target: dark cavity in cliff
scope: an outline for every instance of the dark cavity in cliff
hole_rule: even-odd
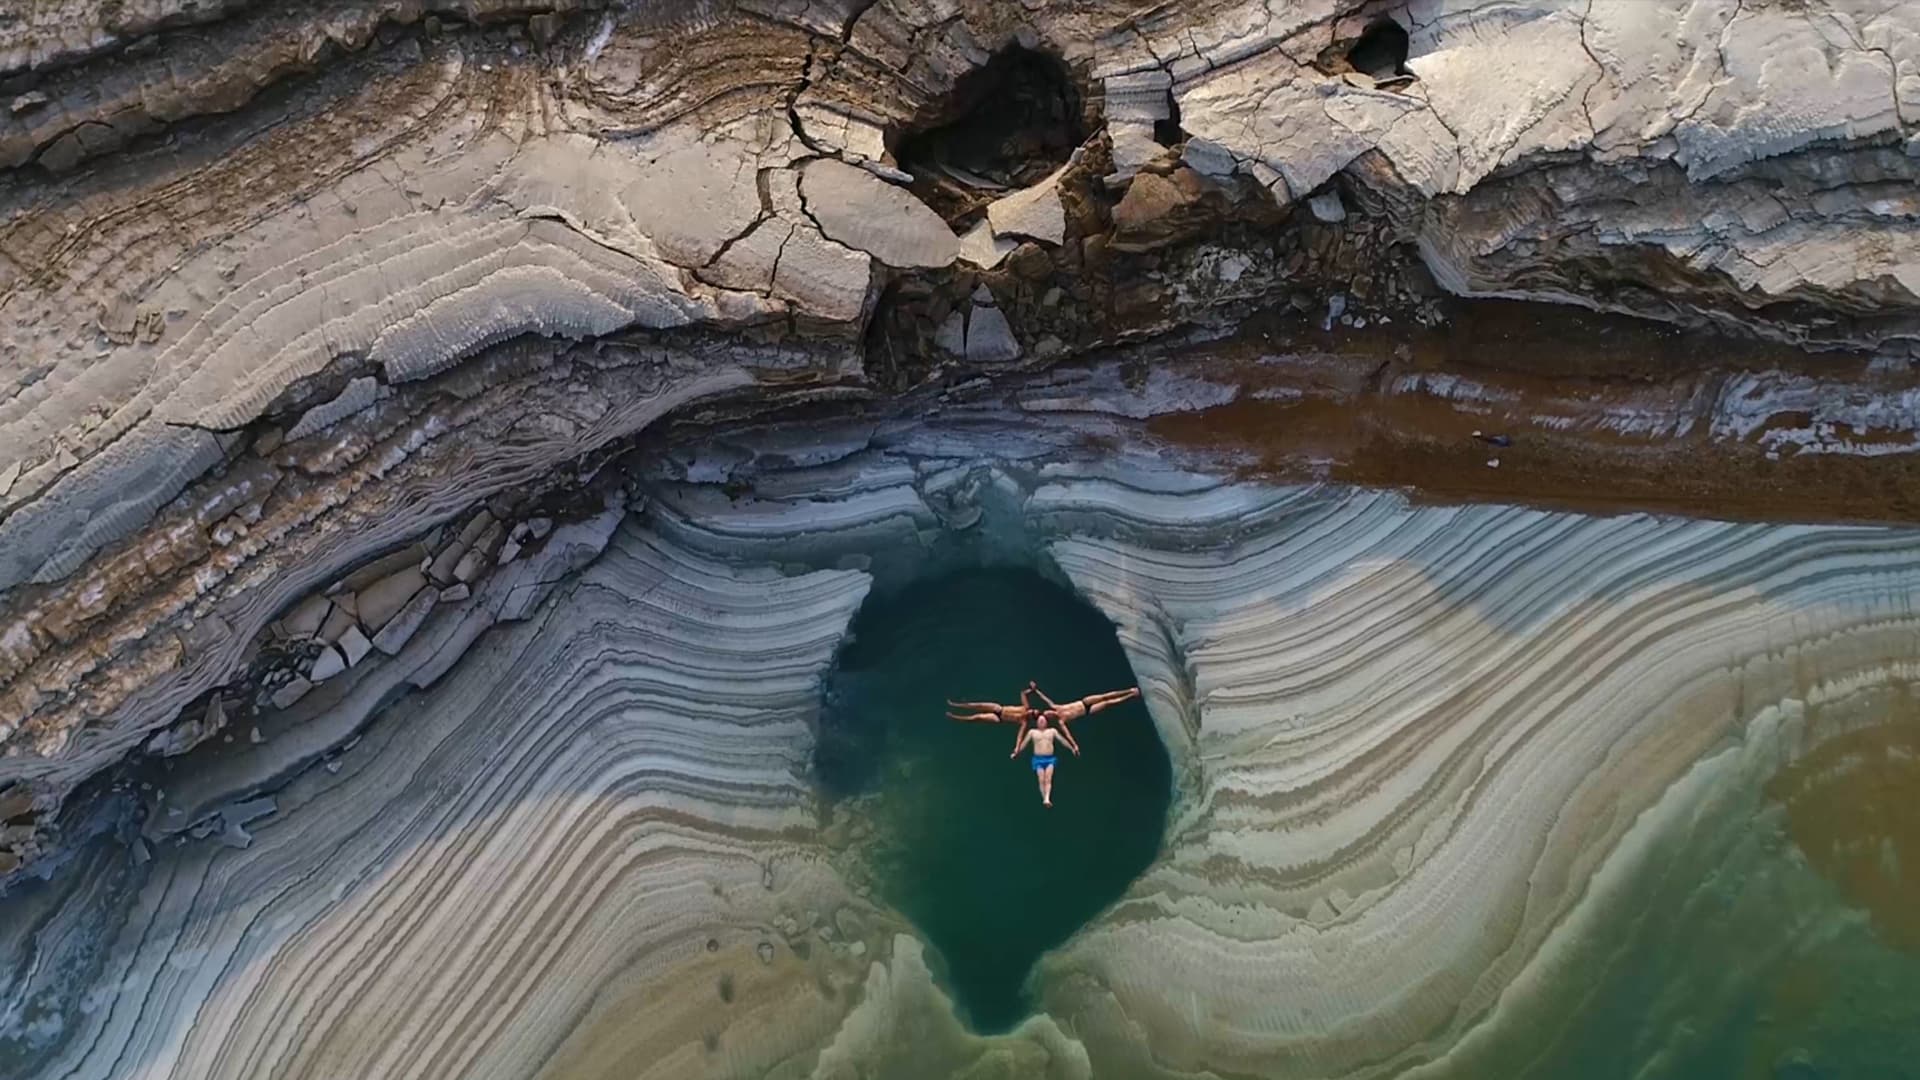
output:
[[[1036,183],[1061,165],[1086,137],[1081,96],[1066,65],[1055,56],[1013,46],[962,76],[948,94],[890,140],[894,159],[916,178],[915,190],[951,220],[971,210],[973,201]]]
[[[1057,701],[1134,685],[1135,678],[1108,620],[1072,594],[1029,570],[967,570],[869,599],[852,624],[852,635],[829,681],[814,762],[820,782],[836,804],[830,834],[861,858],[881,899],[907,916],[936,951],[935,966],[966,1022],[983,1033],[1008,1030],[1032,1010],[1025,981],[1035,961],[1117,900],[1160,850],[1171,796],[1171,762],[1148,713],[1137,698],[1071,725],[1083,755],[1058,750],[1051,809],[1043,809],[1029,753],[1012,760],[1016,726],[948,721],[947,700],[1015,702],[1030,678]]]
[[[1370,24],[1348,52],[1347,59],[1353,69],[1381,81],[1390,80],[1408,74],[1405,64],[1409,54],[1409,34],[1395,20],[1381,17]]]

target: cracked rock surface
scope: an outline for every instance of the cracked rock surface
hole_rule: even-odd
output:
[[[1190,739],[1189,797],[1223,812],[1290,783],[1275,761],[1208,772],[1265,722],[1223,696],[1202,708],[1165,659],[1186,654],[1215,685],[1255,696],[1312,691],[1240,679],[1226,653],[1291,648],[1195,582],[1209,557],[1250,596],[1340,579],[1267,558],[1344,514],[1385,531],[1431,528],[1448,565],[1472,565],[1471,539],[1381,494],[1281,513],[1294,480],[1400,486],[1446,498],[1777,518],[1913,520],[1920,412],[1920,9],[1904,4],[1661,0],[1112,3],[489,0],[329,0],[313,3],[50,0],[0,20],[0,890],[32,887],[33,920],[0,919],[10,957],[55,913],[146,940],[110,974],[165,1007],[33,1048],[23,1075],[107,1075],[131,1053],[150,1075],[214,1076],[275,1046],[321,1070],[342,1031],[393,1025],[352,1069],[366,1075],[529,1075],[562,1058],[588,1076],[656,1037],[679,1048],[650,1068],[672,1077],[715,1055],[693,1015],[606,1035],[606,1000],[642,1002],[685,970],[586,954],[645,923],[639,950],[693,948],[716,909],[673,883],[708,880],[744,931],[695,959],[764,973],[739,988],[770,1040],[735,1059],[737,1076],[889,1068],[885,1009],[925,1018],[940,1067],[1011,1061],[1034,1076],[1120,1073],[1361,1069],[1342,1047],[1290,1042],[1285,1020],[1239,1008],[1284,976],[1356,1005],[1344,1022],[1442,1039],[1489,1010],[1498,978],[1451,998],[1442,981],[1525,966],[1578,889],[1521,910],[1507,884],[1566,864],[1552,837],[1509,837],[1514,821],[1585,797],[1572,770],[1522,795],[1454,768],[1432,782],[1494,801],[1445,827],[1439,806],[1357,809],[1338,826],[1380,841],[1335,892],[1289,879],[1284,852],[1194,818],[1135,900],[1185,911],[1178,933],[1098,926],[1057,957],[1041,1018],[1006,1040],[979,1040],[955,1022],[910,934],[823,860],[805,784],[807,693],[869,581],[833,559],[955,528],[944,485],[990,457],[1018,489],[1050,558],[1124,627],[1162,728]],[[646,865],[625,909],[571,944],[613,997],[555,1004],[555,1014],[451,1048],[383,1004],[437,994],[400,958],[373,973],[381,988],[318,1034],[242,1008],[251,992],[289,1003],[357,978],[355,925],[459,906],[483,881],[435,877],[431,854],[488,813],[567,823],[548,851],[489,849],[484,859],[596,876],[579,852],[616,845]],[[1376,1008],[1391,971],[1345,969],[1282,946],[1236,967],[1231,922],[1209,907],[1224,860],[1252,867],[1270,917],[1428,940],[1430,982]],[[540,759],[524,724],[592,725],[544,699],[514,664],[588,670],[600,649],[646,674],[603,692],[651,720],[608,732],[632,757]],[[782,653],[728,655],[766,683],[738,701],[700,684],[698,657],[635,658],[553,614],[576,602],[690,649],[734,647],[676,622],[695,610]],[[1495,837],[1497,870],[1447,902],[1511,914],[1500,929],[1428,931],[1380,881],[1441,873],[1450,836]],[[1633,534],[1771,588],[1773,536],[1691,523]],[[1219,986],[1221,1042],[1195,1040],[1166,1002],[1115,973],[1143,966]],[[794,953],[776,927],[817,903],[858,911],[872,955]],[[191,855],[83,913],[77,896],[111,870],[92,837]],[[202,904],[219,910],[228,967],[255,982],[173,986]],[[1506,507],[1475,526],[1514,536],[1543,567],[1586,520]],[[1878,672],[1891,636],[1824,609],[1796,630]],[[1905,597],[1909,540],[1840,530],[1818,543],[1886,560],[1885,588]],[[87,988],[42,982],[43,956],[0,983],[0,1007],[31,998],[67,1016]],[[1205,483],[1162,470],[1050,485],[1094,457],[1178,459]],[[381,712],[409,689],[426,742],[373,753]],[[568,913],[526,880],[494,893],[500,924]],[[340,884],[256,924],[257,898],[307,873]],[[671,724],[720,712],[745,725],[694,759]],[[795,579],[791,623],[755,595],[815,543],[825,555]],[[1585,633],[1638,642],[1646,605],[1632,589]],[[207,762],[163,798],[129,770],[186,754]],[[733,508],[737,476],[836,493]],[[1699,747],[1654,742],[1666,756],[1631,789],[1645,808]],[[724,435],[779,410],[806,417],[775,449]],[[1163,642],[1114,596],[1147,596],[1193,638]],[[383,822],[356,777],[387,771],[409,822]],[[363,865],[321,864],[358,829],[389,848]],[[1748,650],[1748,629],[1702,610],[1702,639]],[[354,890],[381,875],[439,890],[434,899]],[[1786,583],[1779,605],[1819,609],[1819,585]],[[490,674],[460,660],[471,646],[506,658]],[[890,439],[918,449],[867,472]],[[1459,740],[1501,738],[1462,713]],[[1251,836],[1293,827],[1249,810]]]

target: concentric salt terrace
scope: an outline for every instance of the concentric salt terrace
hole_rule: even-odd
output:
[[[1913,893],[1907,782],[1920,660],[1920,16],[1910,5],[1678,2],[1034,4],[331,0],[323,6],[57,0],[0,23],[0,1075],[11,1077],[1350,1077],[1892,1075],[1913,1059],[1920,966],[1899,944]],[[978,566],[1038,570],[1110,620],[1174,770],[1160,852],[1123,895],[1037,963],[1011,1031],[962,1023],[938,949],[881,897],[854,834],[867,804],[827,792],[814,772],[830,673],[866,598]]]

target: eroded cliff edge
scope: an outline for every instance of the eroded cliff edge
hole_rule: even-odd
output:
[[[709,429],[779,407],[887,423],[982,398],[1019,414],[1114,416],[1110,439],[1282,480],[1336,478],[1457,496],[1794,517],[1912,520],[1920,27],[1903,7],[1594,3],[1201,5],[1144,9],[978,3],[595,5],[501,3],[41,5],[0,29],[6,112],[0,115],[0,371],[0,805],[8,815],[0,873],[26,873],[63,848],[62,806],[79,786],[135,753],[168,754],[299,707],[304,683],[330,706],[364,658],[474,637],[494,618],[533,610],[512,579],[567,556],[564,526],[596,520],[623,481],[602,466],[663,417]],[[1466,296],[1638,316],[1646,325],[1463,303]],[[1473,431],[1519,439],[1495,453]]]

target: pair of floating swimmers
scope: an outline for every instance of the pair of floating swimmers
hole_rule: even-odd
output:
[[[1030,742],[1033,752],[1031,762],[1045,807],[1050,807],[1056,738],[1077,756],[1080,750],[1067,726],[1072,722],[1139,696],[1139,688],[1090,695],[1064,704],[1055,703],[1032,681],[1021,692],[1018,706],[989,702],[949,702],[948,719],[972,723],[1013,723],[1019,725],[1015,747],[1009,757],[1016,758]],[[1037,695],[1047,704],[1045,709],[1035,709],[1030,702],[1031,695]]]

